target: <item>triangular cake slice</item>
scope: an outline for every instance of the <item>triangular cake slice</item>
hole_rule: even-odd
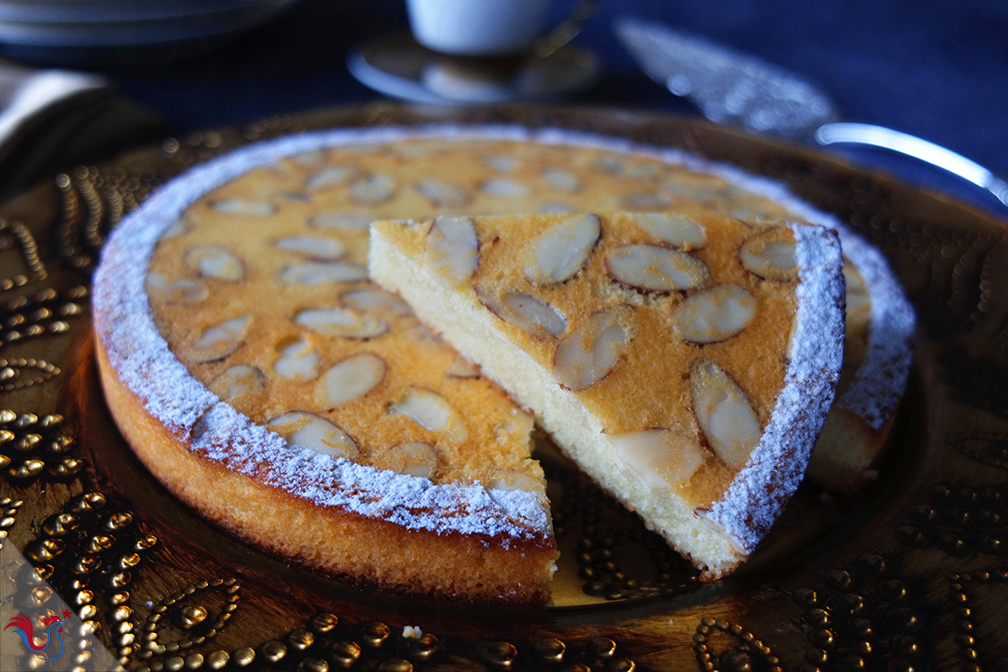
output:
[[[443,217],[425,221],[383,221],[372,225],[369,272],[378,283],[402,296],[422,319],[532,412],[569,457],[713,579],[726,575],[750,554],[799,484],[835,393],[843,353],[844,293],[841,250],[835,231],[811,224],[743,222],[732,218],[622,213],[610,215],[578,214],[496,217]]]

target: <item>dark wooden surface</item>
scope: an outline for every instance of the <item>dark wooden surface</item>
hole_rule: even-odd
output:
[[[837,670],[1004,669],[1008,662],[1008,384],[1008,230],[978,213],[800,148],[776,144],[688,119],[657,114],[581,108],[518,108],[426,111],[383,105],[314,113],[174,139],[55,176],[0,207],[0,380],[0,428],[10,433],[0,444],[0,534],[48,579],[56,595],[39,592],[24,573],[4,578],[16,610],[42,614],[63,599],[128,669],[580,669]],[[571,495],[553,502],[564,520],[558,606],[533,610],[473,607],[376,592],[286,564],[229,536],[174,500],[137,462],[108,416],[94,370],[87,294],[90,272],[106,231],[158,184],[196,163],[248,142],[302,129],[336,125],[411,124],[435,120],[563,126],[678,147],[784,181],[800,196],[849,222],[888,255],[920,314],[914,371],[877,482],[851,500],[831,498],[805,485],[752,561],[726,582],[705,586],[642,527],[562,463],[549,467],[549,477]],[[407,624],[424,630],[420,641],[401,637]]]

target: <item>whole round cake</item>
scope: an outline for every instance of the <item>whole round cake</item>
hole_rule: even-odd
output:
[[[532,419],[490,380],[423,326],[405,303],[367,280],[368,225],[379,219],[425,219],[441,215],[636,211],[670,211],[756,220],[801,219],[838,229],[846,260],[847,336],[840,386],[820,444],[825,485],[848,491],[869,477],[909,373],[913,314],[879,253],[831,219],[790,196],[781,186],[683,153],[566,131],[497,127],[442,126],[329,131],[294,136],[247,147],[198,167],[170,183],[122,221],[102,252],[93,298],[100,370],[110,409],[127,440],[151,471],[181,499],[239,536],[299,562],[382,587],[455,598],[530,602],[545,600],[557,557],[542,472],[530,452]]]

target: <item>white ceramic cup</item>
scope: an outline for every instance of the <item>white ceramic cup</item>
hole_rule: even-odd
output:
[[[485,57],[511,55],[527,51],[546,30],[552,0],[406,0],[411,32],[418,43],[432,50],[451,55]]]

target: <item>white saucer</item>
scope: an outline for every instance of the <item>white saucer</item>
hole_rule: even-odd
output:
[[[408,33],[379,37],[354,49],[347,56],[347,65],[352,75],[364,85],[388,96],[413,102],[431,104],[462,103],[488,104],[521,101],[547,101],[559,99],[584,89],[594,83],[600,71],[600,63],[593,53],[568,44],[545,58],[471,59],[448,57],[420,46]]]

